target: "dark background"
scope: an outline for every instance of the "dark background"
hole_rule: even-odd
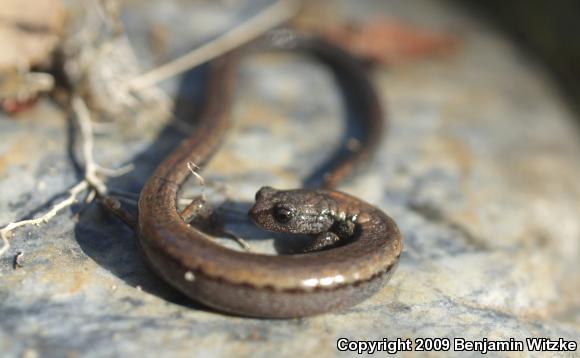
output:
[[[522,47],[546,66],[560,85],[563,93],[575,111],[580,114],[580,0],[555,0],[551,1],[539,0],[488,0],[484,1],[472,0],[465,1],[455,0],[460,6],[467,6],[512,36]],[[578,115],[576,123],[580,123],[580,115]]]

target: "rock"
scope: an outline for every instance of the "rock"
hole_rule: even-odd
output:
[[[475,339],[524,339],[528,337],[548,337],[579,341],[580,333],[580,231],[579,142],[571,114],[545,72],[493,29],[444,2],[374,1],[361,2],[321,2],[308,8],[325,14],[324,21],[371,19],[377,12],[437,30],[452,30],[463,35],[463,45],[454,55],[372,70],[374,79],[381,92],[390,122],[389,134],[371,165],[341,189],[377,204],[396,219],[405,237],[405,250],[398,269],[389,285],[370,300],[343,312],[298,320],[258,320],[226,316],[187,301],[148,270],[139,253],[133,233],[94,204],[79,213],[80,205],[42,226],[21,229],[15,233],[9,255],[0,258],[0,348],[6,357],[37,353],[46,356],[166,354],[227,355],[334,355],[338,338],[361,339],[436,337]],[[267,54],[245,59],[241,72],[232,135],[204,173],[206,180],[229,185],[233,200],[250,201],[259,186],[295,187],[340,144],[345,123],[340,99],[329,71],[305,59]],[[78,180],[65,148],[68,139],[65,115],[46,99],[19,123],[0,119],[0,223],[32,215]],[[110,187],[137,192],[154,167],[183,135],[160,124],[145,127],[137,134],[131,126],[97,138],[97,162],[110,166],[128,161],[135,163],[136,171],[111,181]],[[240,214],[229,214],[230,227],[248,238],[255,248],[266,252],[276,247],[270,235],[258,231]],[[203,19],[204,12],[188,8],[180,12],[192,22]],[[135,5],[143,16],[162,16],[155,6]],[[12,269],[12,257],[22,250],[21,268]],[[162,3],[165,9],[177,9],[177,3]],[[127,29],[145,25],[128,20]],[[186,82],[182,82],[180,94],[187,93]],[[178,87],[176,82],[165,87],[170,91]]]

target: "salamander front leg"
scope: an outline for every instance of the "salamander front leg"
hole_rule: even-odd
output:
[[[315,237],[303,250],[305,253],[318,251],[331,248],[335,246],[341,239],[338,235],[333,232],[324,232]]]

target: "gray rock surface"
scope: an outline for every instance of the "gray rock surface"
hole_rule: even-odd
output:
[[[259,320],[225,316],[191,303],[151,273],[140,256],[134,235],[95,204],[74,206],[40,227],[29,227],[16,231],[9,254],[0,259],[0,356],[157,356],[162,353],[179,356],[247,355],[258,356],[335,356],[338,337],[365,339],[433,337],[498,339],[544,337],[580,340],[580,155],[580,146],[572,115],[543,71],[496,32],[445,2],[431,1],[333,1],[317,5],[322,21],[340,18],[363,19],[382,14],[433,29],[446,29],[463,35],[462,48],[452,55],[372,71],[390,117],[389,135],[371,165],[341,189],[378,205],[396,219],[405,237],[405,250],[398,269],[389,285],[371,299],[346,311],[307,319],[285,320]],[[333,152],[345,128],[344,114],[332,77],[323,67],[301,58],[265,54],[249,57],[242,66],[231,136],[204,172],[208,181],[227,184],[232,200],[249,202],[260,185],[294,187]],[[70,139],[66,116],[46,99],[17,122],[0,116],[0,224],[40,213],[78,179],[67,149]],[[160,124],[144,126],[126,126],[97,138],[97,160],[105,166],[133,162],[137,170],[110,182],[112,188],[137,192],[153,168],[183,135]],[[231,229],[243,234],[257,250],[270,251],[276,246],[271,236],[254,229],[243,215],[228,214]],[[191,6],[176,12],[179,1],[162,5],[166,12],[139,7],[139,16],[189,16],[202,22],[204,13]],[[22,268],[12,269],[12,257],[23,250]],[[128,26],[138,35],[138,20],[127,18]],[[174,91],[180,83],[168,84],[166,90]]]

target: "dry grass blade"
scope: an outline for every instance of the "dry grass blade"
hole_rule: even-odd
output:
[[[256,38],[265,32],[283,23],[294,15],[297,11],[298,5],[295,0],[279,0],[262,11],[246,22],[236,27],[204,45],[177,59],[143,74],[131,80],[130,87],[135,90],[143,89],[170,77],[174,76],[187,70],[219,56]]]
[[[0,235],[3,245],[0,249],[0,257],[7,252],[10,247],[9,238],[8,236],[10,232],[17,228],[27,225],[40,225],[47,222],[55,216],[61,210],[70,206],[75,203],[78,195],[89,187],[88,181],[83,180],[70,189],[68,197],[54,206],[46,213],[39,218],[26,220],[10,223],[1,229],[0,230]]]

